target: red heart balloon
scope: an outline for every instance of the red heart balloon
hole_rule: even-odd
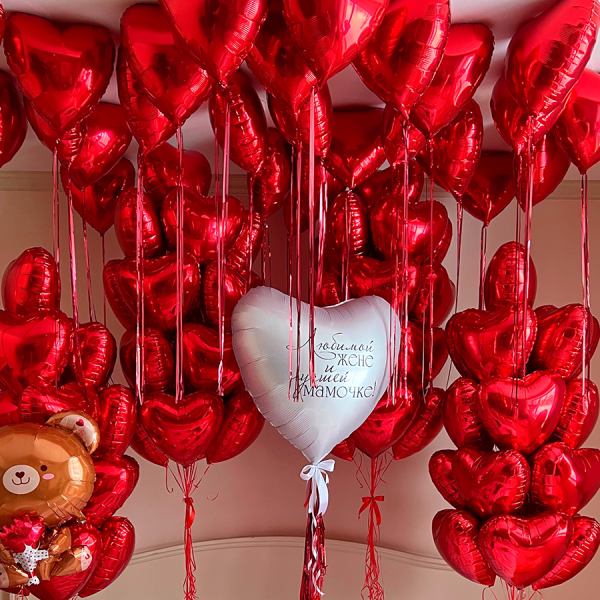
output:
[[[251,397],[246,390],[240,389],[235,395],[226,402],[223,424],[218,434],[209,447],[206,453],[207,463],[212,464],[231,459],[245,451],[257,438],[262,430],[264,424],[264,420]]]
[[[104,589],[120,576],[129,563],[135,548],[135,529],[129,520],[123,517],[111,517],[104,525],[101,530],[102,538],[102,548],[98,563],[91,577],[79,593],[80,597],[84,598],[99,592]]]
[[[349,437],[344,440],[335,446],[332,450],[330,454],[340,459],[349,461],[349,462],[353,461],[354,456],[356,449],[356,443],[352,437]]]
[[[321,85],[352,62],[372,38],[383,19],[389,0],[374,0],[368,4],[354,0],[316,0],[309,5],[301,0],[284,0],[284,16],[292,37]]]
[[[186,396],[176,404],[174,396],[161,393],[148,394],[139,412],[140,423],[159,450],[172,460],[183,466],[189,466],[204,456],[211,443],[216,437],[223,423],[224,415],[224,405],[222,399],[215,394],[207,392],[196,392]]]
[[[76,410],[84,412],[96,420],[99,406],[98,396],[92,388],[84,388],[72,382],[57,388],[54,383],[50,384],[33,384],[27,387],[20,395],[18,401],[19,411],[22,421],[45,424],[49,417],[56,413],[69,410]]]
[[[21,147],[25,138],[27,130],[27,120],[25,112],[15,87],[10,76],[2,71],[0,73],[0,168],[12,159]]]
[[[213,84],[207,73],[200,68],[175,43],[169,22],[160,7],[151,5],[132,5],[121,16],[121,40],[127,54],[127,61],[134,75],[150,99],[174,124],[181,126],[200,106],[209,96]]]
[[[506,306],[493,311],[468,309],[453,316],[446,325],[446,341],[451,358],[461,375],[479,380],[497,376],[511,376],[521,374],[533,348],[536,337],[537,327],[536,315],[532,309],[527,309],[526,324],[524,316],[520,313],[518,321],[513,306]],[[523,348],[523,335],[525,329],[525,348]]]
[[[564,178],[570,166],[570,160],[552,131],[551,131],[532,147],[533,195],[533,206],[544,200],[554,191]],[[529,161],[528,154],[524,153],[521,157],[515,155],[513,160],[514,182],[517,198],[521,206],[525,211],[529,182]]]
[[[83,126],[85,132],[80,150],[71,163],[69,173],[74,184],[81,189],[88,187],[113,170],[122,158],[130,144],[132,136],[126,120],[123,108],[119,105],[101,102],[85,120]]]
[[[526,276],[525,271],[526,250],[522,244],[513,241],[506,243],[499,247],[490,262],[485,276],[484,289],[485,304],[488,310],[495,310],[503,306],[523,306],[525,299]],[[533,261],[530,256],[529,263],[529,281],[527,297],[529,306],[533,307],[537,289],[537,275]],[[538,320],[538,333],[541,326]]]
[[[184,324],[183,335],[183,371],[186,383],[195,391],[216,392],[220,359],[219,352],[219,338],[217,332],[203,325],[192,323]],[[231,340],[231,334],[227,333],[224,340],[223,370],[222,383],[224,396],[229,396],[242,386],[241,375],[233,351]]]
[[[580,516],[573,518],[573,532],[566,552],[553,569],[531,586],[535,591],[564,583],[579,573],[592,560],[600,545],[600,525],[595,519]]]
[[[178,149],[168,143],[164,143],[146,155],[142,165],[145,189],[157,206],[162,206],[164,198],[171,189],[177,186],[178,178]],[[182,182],[184,187],[188,188],[201,195],[208,195],[212,178],[210,164],[204,155],[199,152],[191,150],[183,150],[183,165]]]
[[[469,509],[483,520],[495,515],[519,512],[525,502],[531,481],[531,475],[529,466],[524,456],[518,452],[511,450],[485,453],[474,448],[466,447],[458,450],[452,461],[452,470],[458,491],[465,500]]]
[[[431,137],[452,122],[473,96],[483,79],[489,68],[494,48],[494,38],[490,29],[482,24],[465,23],[450,25],[442,59],[431,82],[411,111],[410,119],[427,137]]]
[[[262,104],[248,77],[241,72],[236,72],[231,77],[225,88],[216,87],[211,94],[209,101],[210,120],[213,130],[221,148],[224,148],[226,120],[226,115],[229,110],[230,126],[230,159],[243,170],[256,173],[265,159],[267,140],[267,123]]]
[[[126,257],[135,257],[137,249],[137,210],[138,194],[136,189],[132,187],[125,190],[120,194],[115,211],[115,231],[118,243]],[[144,193],[142,201],[142,242],[144,258],[152,258],[164,254],[166,246],[161,224],[160,213],[156,206],[148,195]]]
[[[162,331],[149,327],[144,329],[143,343],[144,351],[144,357],[143,388],[145,392],[165,392],[173,386],[175,379],[175,359],[172,346]],[[126,380],[131,388],[136,389],[136,329],[130,329],[123,334],[120,344],[120,363]]]
[[[102,457],[120,457],[125,453],[134,435],[137,417],[137,409],[135,397],[131,390],[125,386],[116,384],[105,388],[100,391],[100,409],[97,421],[100,431],[100,443],[95,455]]]
[[[497,516],[487,521],[481,528],[479,535],[479,545],[484,556],[498,576],[519,589],[523,589],[537,581],[555,567],[567,550],[573,531],[573,524],[569,515],[548,513],[537,517],[521,518],[508,515]]]
[[[98,564],[102,550],[102,535],[93,525],[87,524],[69,526],[71,538],[71,549],[84,547],[80,558],[81,566],[87,567],[80,572],[74,574],[61,576],[54,576],[47,580],[41,580],[39,584],[28,588],[31,593],[41,600],[62,600],[75,597],[91,577]],[[75,568],[77,564],[69,565],[73,558],[69,553],[64,558],[67,562],[60,566]]]
[[[217,224],[217,204],[221,205],[221,197],[216,202],[215,197],[200,196],[191,190],[184,188],[183,219],[183,230],[185,247],[194,254],[200,264],[207,264],[217,258],[218,229]],[[219,208],[223,217],[221,222],[222,232],[225,238],[224,242],[226,252],[230,249],[241,230],[244,214],[244,208],[240,201],[232,196],[228,196],[226,221],[221,208]],[[175,249],[177,238],[177,205],[178,189],[174,188],[166,195],[162,208],[162,222],[167,240],[170,248]]]
[[[72,194],[74,208],[84,219],[88,223],[102,235],[114,225],[117,204],[121,195],[133,189],[135,178],[135,171],[131,162],[124,158],[106,175],[90,186],[80,190],[73,183],[69,183],[68,175],[66,169],[61,169],[61,177],[64,191]]]
[[[561,377],[551,372],[534,372],[522,379],[504,378],[492,378],[485,381],[479,386],[478,405],[479,415],[488,432],[500,448],[515,449],[527,455],[531,454],[547,441],[558,424],[566,395],[566,385]]]
[[[329,172],[349,188],[354,188],[376,172],[386,159],[381,139],[383,110],[376,108],[365,108],[349,110],[335,109],[333,113],[333,133],[331,145],[325,159],[325,164]]]
[[[58,380],[70,359],[73,335],[73,325],[71,320],[61,311],[47,311],[34,313],[27,316],[18,316],[0,310],[0,381],[13,391],[18,392],[32,383],[49,383]]]
[[[315,305],[322,307],[332,306],[341,303],[343,300],[343,295],[341,283],[339,276],[333,273],[324,273],[320,285],[320,289],[316,289],[316,294]]]
[[[381,296],[392,305],[393,301],[396,266],[395,261],[379,261],[373,258],[362,256],[351,257],[349,268],[349,288],[352,296],[357,298],[369,295]],[[421,283],[421,270],[417,263],[411,260],[408,265],[408,306],[412,309],[417,299]],[[398,278],[399,290],[398,301],[402,307],[402,278],[400,274]]]
[[[0,427],[4,427],[6,425],[12,425],[21,422],[21,415],[19,409],[17,396],[9,390],[0,391]]]
[[[513,154],[505,152],[496,152],[481,155],[472,179],[462,197],[462,205],[467,212],[482,222],[486,226],[508,206],[515,194],[515,189],[513,181]]]
[[[542,510],[550,510],[554,512],[561,512],[573,515],[581,510],[595,495],[600,488],[600,450],[588,448],[577,450],[571,449],[561,443],[552,443],[546,445],[537,452],[533,460],[531,488],[531,499]]]
[[[263,220],[258,214],[252,213],[252,220],[248,211],[246,211],[240,232],[231,247],[226,257],[227,265],[232,267],[237,270],[240,274],[245,275],[250,271],[262,247],[263,233]]]
[[[496,576],[494,572],[481,551],[479,541],[479,521],[467,511],[461,510],[442,510],[434,518],[432,526],[435,545],[444,560],[456,571],[467,579],[486,586],[493,586]]]
[[[139,455],[148,461],[159,466],[166,467],[168,466],[169,460],[158,448],[138,422],[136,426],[134,436],[131,443],[131,448]]]
[[[433,304],[433,314],[432,323],[434,327],[440,326],[445,320],[453,309],[455,296],[455,287],[446,270],[439,262],[433,260],[433,264],[429,263],[420,267],[420,277],[421,285],[409,314],[411,320],[418,324],[429,323],[430,319],[429,314]],[[433,303],[430,299],[430,288],[432,292]]]
[[[393,446],[408,428],[413,420],[419,407],[419,398],[415,390],[409,387],[405,390],[397,388],[394,398],[390,399],[389,392],[386,392],[366,420],[352,435],[359,449],[373,459]]]
[[[443,424],[450,438],[457,447],[470,446],[486,451],[491,451],[494,443],[487,432],[477,412],[478,390],[478,384],[473,380],[462,377],[453,382],[447,391],[442,413]]]
[[[94,459],[94,466],[96,473],[96,479],[92,495],[83,511],[86,518],[86,522],[96,527],[100,527],[121,508],[136,487],[139,476],[139,467],[137,462],[129,456],[116,457],[115,456]]]
[[[116,70],[119,100],[125,111],[127,121],[133,135],[142,149],[142,153],[146,155],[164,143],[175,134],[176,129],[174,124],[154,105],[144,92],[142,87],[134,77],[128,64],[125,49],[121,47],[118,53]]]
[[[291,110],[292,114],[297,115],[302,106],[309,99],[312,89],[317,86],[317,79],[295,44],[290,30],[287,26],[283,14],[283,2],[280,0],[269,2],[267,17],[246,59],[249,68],[268,93]]]
[[[382,135],[385,154],[390,164],[394,167],[399,167],[404,164],[406,158],[411,159],[416,158],[419,153],[426,147],[427,141],[425,137],[415,125],[405,119],[406,118],[389,103],[384,110]],[[408,143],[408,152],[407,150],[405,136],[407,137]]]
[[[144,271],[143,285],[144,289],[144,311],[146,324],[151,327],[155,327],[164,331],[173,330],[176,325],[178,308],[177,287],[177,262],[175,253],[171,253],[166,256],[154,259],[145,259],[143,267]],[[192,254],[185,252],[183,258],[183,304],[181,308],[184,317],[194,308],[201,285],[201,275],[198,263]],[[129,258],[121,261],[117,269],[116,277],[118,287],[130,310],[137,314],[137,280],[136,259]]]
[[[560,0],[548,9],[521,26],[513,36],[506,54],[504,72],[510,92],[529,115],[546,115],[553,111],[557,105],[563,105],[569,93],[581,75],[590,57],[595,42],[599,19],[599,11],[597,3],[592,0],[584,0],[576,2],[569,0]],[[566,31],[571,35],[565,36]]]
[[[407,368],[407,378],[409,384],[420,390],[423,386],[429,371],[430,341],[429,332],[425,330],[425,337],[422,327],[409,321],[408,328],[405,337],[407,348],[408,361]],[[440,328],[433,328],[433,352],[432,379],[438,376],[448,358],[448,353],[445,340],[444,330]],[[404,347],[401,342],[398,359],[398,368],[400,372],[404,365]]]
[[[425,171],[438,185],[458,198],[462,197],[475,173],[481,153],[483,137],[483,120],[480,107],[474,100],[470,100],[466,105],[450,123],[439,131],[432,140],[431,156],[427,150],[423,150],[418,156],[418,160]]]
[[[282,205],[290,191],[291,163],[289,148],[283,136],[277,129],[269,128],[267,132],[267,147],[262,167],[255,173],[248,173],[248,190],[254,206],[258,213],[265,218],[275,213]]]
[[[41,17],[17,12],[8,20],[4,42],[4,47],[8,64],[23,94],[31,103],[37,112],[61,135],[90,113],[105,92],[111,77],[115,55],[114,41],[108,31],[102,27],[77,24],[66,24],[59,26]]]
[[[353,64],[364,83],[387,104],[395,107],[407,119],[413,106],[430,83],[441,61],[450,25],[450,5],[448,0],[430,0],[422,3],[417,0],[391,0],[381,24],[372,39],[356,59]]]
[[[436,261],[441,263],[445,258],[450,248],[451,243],[452,239],[453,230],[452,225],[452,221],[448,220],[444,234],[442,238],[438,244],[434,249],[433,258]]]
[[[576,304],[572,304],[559,308],[549,305],[536,308],[536,314],[538,322],[538,333],[535,345],[532,352],[529,367],[533,370],[553,370],[564,378],[569,379],[579,374],[582,370],[584,339],[587,347],[586,354],[586,365],[595,353],[600,335],[600,325],[595,317],[585,311],[582,305]]]
[[[136,311],[129,308],[117,284],[117,273],[121,260],[116,259],[108,262],[105,266],[103,272],[103,282],[104,292],[113,312],[121,324],[126,328],[136,327]]]
[[[267,0],[224,0],[214,4],[196,0],[191,2],[187,0],[160,0],[160,5],[169,21],[177,42],[190,54],[192,58],[222,86],[226,85],[232,75],[237,71],[248,54],[266,17],[268,5]]]
[[[25,315],[40,310],[54,310],[60,307],[60,284],[58,271],[53,256],[46,250],[40,247],[28,248],[7,266],[2,279],[2,299],[5,310],[18,315]]]
[[[458,490],[452,471],[452,461],[457,451],[449,450],[440,450],[432,455],[429,461],[429,473],[433,483],[437,490],[449,504],[458,509],[466,508],[466,503]]]
[[[561,442],[571,448],[581,447],[591,434],[597,422],[600,409],[600,402],[597,386],[590,380],[585,381],[585,393],[582,379],[574,379],[568,383],[566,397],[561,414],[560,420],[550,440]]]
[[[594,133],[600,128],[600,97],[598,92],[600,84],[600,75],[589,69],[585,69],[575,86],[558,121],[555,131],[562,146],[571,160],[583,175],[588,169],[600,160],[600,141]]]
[[[421,402],[414,419],[407,429],[393,446],[393,453],[396,460],[406,458],[420,451],[435,439],[441,430],[442,426],[441,421],[441,412],[444,400],[445,393],[442,389],[436,388],[430,388]]]
[[[436,248],[444,236],[448,220],[447,209],[440,203],[434,200],[433,211],[433,222],[430,221],[430,202],[421,202],[409,205],[408,214],[408,252],[410,257],[419,262],[426,260],[430,255],[430,247],[433,239],[433,247]],[[371,230],[375,247],[387,259],[395,259],[396,249],[401,256],[402,248],[402,241],[403,201],[401,196],[389,195],[376,201],[371,210]],[[398,231],[398,237],[396,242],[396,228]],[[400,225],[396,227],[396,219]]]

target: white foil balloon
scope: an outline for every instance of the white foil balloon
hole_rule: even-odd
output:
[[[264,417],[315,465],[365,421],[387,389],[389,374],[390,305],[381,297],[367,296],[327,308],[315,308],[315,373],[317,386],[311,388],[309,374],[309,345],[308,341],[309,305],[302,302],[301,313],[300,398],[288,398],[289,381],[290,297],[272,288],[259,287],[251,290],[238,302],[232,317],[233,348],[246,388]],[[296,332],[297,314],[295,302],[292,299],[293,331],[293,373],[296,373]],[[396,317],[396,332],[401,330]]]

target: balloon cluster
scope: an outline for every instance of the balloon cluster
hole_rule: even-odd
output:
[[[580,375],[596,349],[600,332],[599,323],[581,305],[545,306],[532,310],[536,288],[535,268],[530,264],[529,291],[525,295],[525,247],[512,241],[500,247],[490,263],[485,280],[486,310],[468,309],[450,318],[446,332],[449,353],[461,375],[448,390],[443,411],[444,427],[459,450],[441,450],[431,457],[429,468],[435,487],[456,510],[442,510],[432,521],[436,547],[448,563],[463,576],[485,585],[493,585],[496,575],[520,590],[532,584],[534,590],[557,585],[573,577],[589,563],[600,545],[600,523],[579,514],[600,488],[600,450],[581,448],[596,424],[599,410],[598,389],[593,382]],[[529,307],[523,307],[526,296]]]
[[[11,489],[5,478],[0,509],[4,519],[20,516],[24,510],[33,510],[41,521],[39,534],[47,537],[47,528],[66,524],[66,532],[72,540],[72,546],[85,546],[89,552],[86,567],[77,573],[52,567],[42,576],[39,584],[32,583],[27,589],[42,600],[69,599],[75,594],[85,597],[104,589],[124,570],[133,553],[135,537],[133,526],[126,518],[114,516],[134,490],[137,483],[139,471],[137,462],[124,454],[133,438],[136,422],[135,398],[127,387],[109,384],[117,353],[116,341],[106,327],[98,322],[83,323],[76,329],[73,320],[60,311],[60,285],[57,267],[51,254],[42,248],[29,248],[7,267],[2,280],[2,298],[5,310],[0,312],[0,434],[8,436],[2,452],[6,461],[13,457],[7,448],[13,435],[24,435],[19,449],[21,465],[39,461],[51,465],[61,454],[48,445],[30,446],[25,441],[31,430],[73,410],[81,417],[83,423],[94,420],[93,462],[89,461],[89,493],[81,495],[75,484],[60,492],[51,487],[47,493],[60,494],[70,508],[62,508],[59,501],[50,497],[40,503],[40,492],[33,490],[24,495],[19,490],[16,504],[8,499]],[[42,475],[42,479],[54,477],[53,486],[59,485],[59,475]],[[54,509],[41,510],[46,503]]]

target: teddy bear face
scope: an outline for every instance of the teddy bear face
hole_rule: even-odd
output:
[[[40,515],[48,527],[57,526],[72,518],[82,518],[81,510],[92,495],[95,478],[95,471],[91,457],[78,437],[64,428],[25,423],[0,428],[0,524],[0,528],[10,523],[14,517],[32,511]]]

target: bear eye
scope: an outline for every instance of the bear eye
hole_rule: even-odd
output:
[[[40,470],[44,472],[48,470],[48,467],[45,465],[41,465]]]

